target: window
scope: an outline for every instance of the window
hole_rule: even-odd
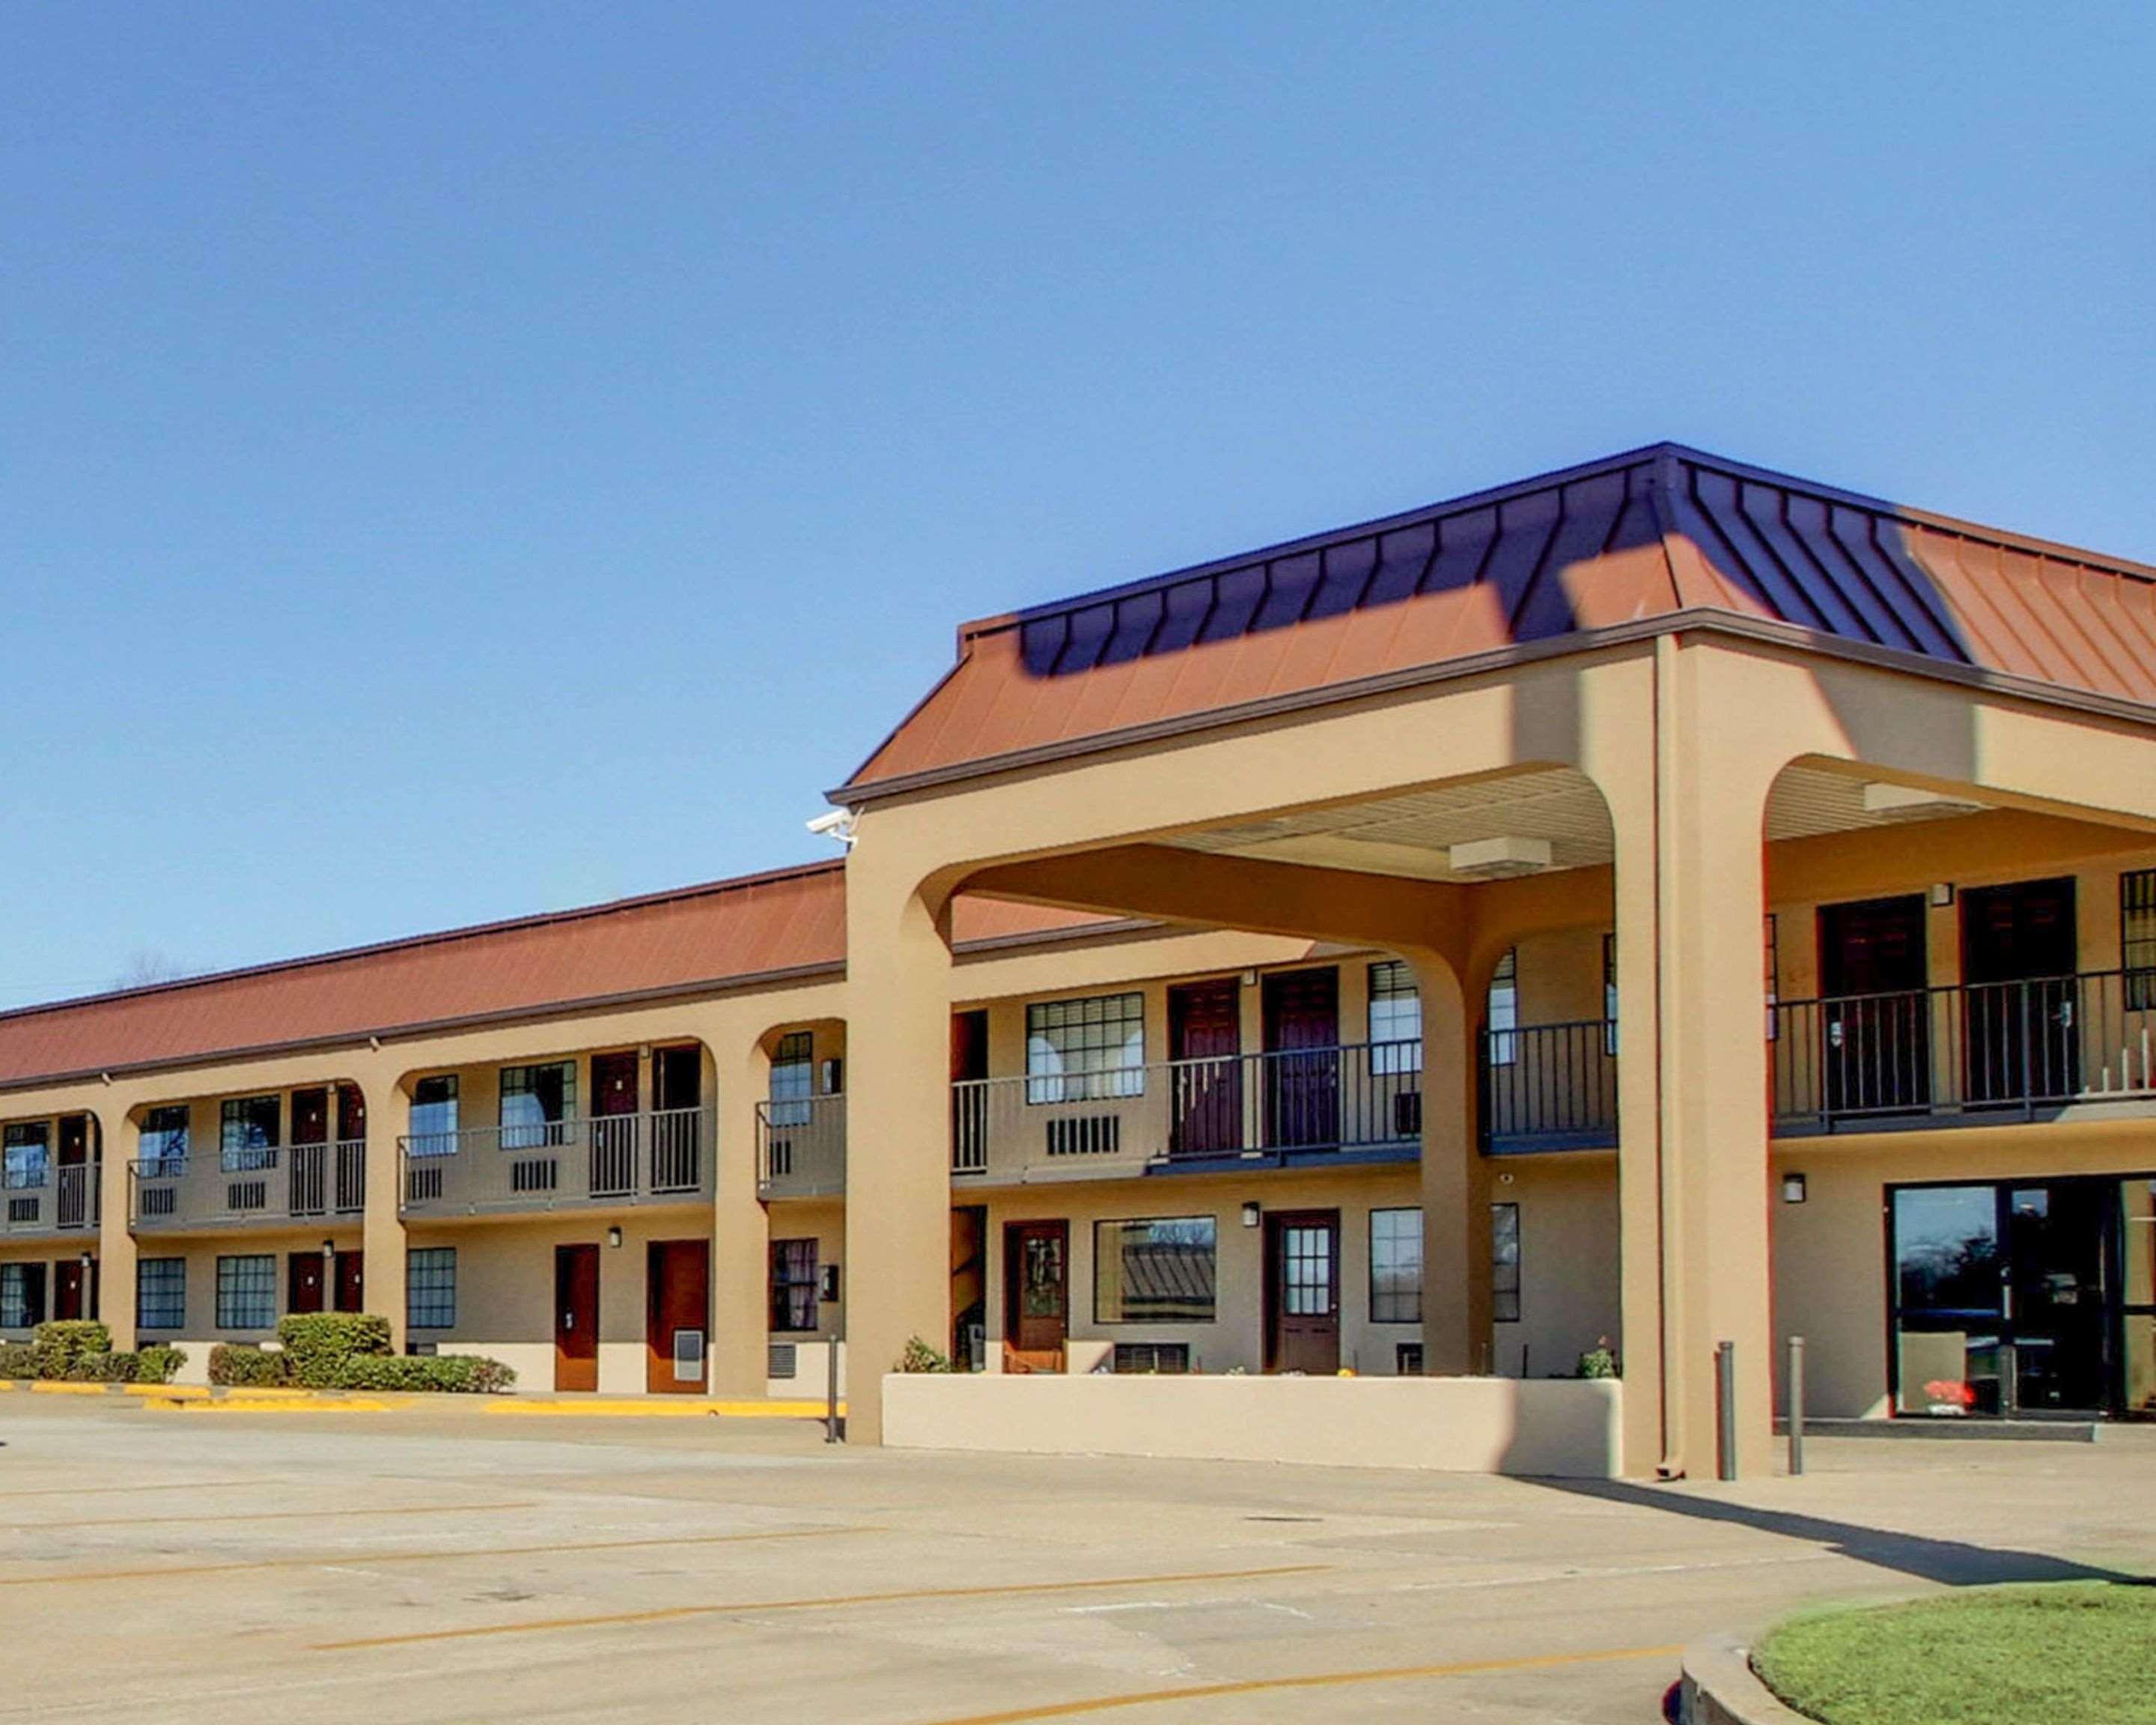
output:
[[[4,1142],[4,1163],[0,1164],[0,1180],[9,1189],[44,1188],[49,1182],[49,1127],[45,1122],[8,1125],[0,1140]]]
[[[46,1266],[41,1262],[0,1264],[0,1329],[33,1329],[45,1321]]]
[[[811,1099],[814,1094],[814,1033],[797,1030],[781,1036],[774,1050],[769,1073],[769,1121],[773,1126],[798,1126],[808,1124],[811,1117]]]
[[[786,1332],[814,1332],[818,1327],[818,1241],[814,1239],[775,1240],[770,1245],[771,1286],[770,1290],[771,1327],[773,1331]]]
[[[273,1255],[220,1256],[217,1261],[216,1323],[220,1330],[259,1330],[274,1327],[277,1319],[276,1260]]]
[[[1518,1005],[1517,948],[1508,948],[1500,959],[1490,982],[1486,1004],[1486,1022],[1488,1031],[1488,1060],[1491,1065],[1512,1065],[1518,1060]]]
[[[1380,1076],[1419,1071],[1423,1065],[1421,1011],[1417,983],[1412,968],[1403,961],[1393,960],[1371,964],[1368,968],[1368,1040],[1371,1045],[1371,1070]]]
[[[447,1329],[455,1325],[456,1251],[454,1248],[411,1249],[407,1255],[407,1322],[411,1328]]]
[[[150,1178],[183,1173],[188,1153],[190,1111],[185,1105],[153,1107],[146,1111],[138,1137],[142,1173]]]
[[[1616,963],[1616,937],[1614,933],[1604,934],[1602,942],[1604,1010],[1604,1043],[1605,1055],[1614,1058],[1619,1054],[1619,1001]]]
[[[275,1166],[274,1152],[280,1142],[280,1099],[275,1095],[224,1100],[221,1110],[220,1161],[225,1172],[250,1171]]]
[[[2121,967],[2125,972],[2125,1008],[2138,1011],[2156,1008],[2156,869],[2123,872],[2120,877]]]
[[[417,1158],[454,1154],[459,1127],[459,1078],[455,1074],[422,1077],[415,1082],[407,1142],[408,1153]]]
[[[176,1331],[185,1326],[185,1260],[182,1258],[145,1259],[137,1260],[137,1328],[145,1331]]]
[[[1216,1223],[1212,1216],[1098,1222],[1095,1232],[1095,1319],[1101,1323],[1210,1322],[1214,1319]]]
[[[1521,1235],[1519,1206],[1516,1202],[1491,1204],[1491,1315],[1493,1322],[1516,1322],[1521,1321]]]
[[[1370,1253],[1369,1316],[1373,1323],[1410,1323],[1420,1322],[1422,1297],[1422,1212],[1419,1207],[1375,1209],[1370,1213],[1369,1250]]]
[[[1142,998],[1137,992],[1122,994],[1029,1004],[1027,1010],[1027,1099],[1029,1105],[1137,1096],[1144,1091]]]
[[[502,1068],[500,1076],[500,1147],[505,1150],[521,1150],[564,1144],[569,1141],[568,1126],[577,1117],[577,1067],[573,1061]]]

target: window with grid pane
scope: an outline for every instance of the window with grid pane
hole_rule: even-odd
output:
[[[1122,1098],[1144,1093],[1142,995],[1129,993],[1028,1004],[1027,1012],[1027,1099],[1029,1105]]]
[[[814,1238],[773,1240],[770,1248],[771,1285],[770,1290],[771,1328],[777,1332],[813,1332],[817,1328],[818,1285],[818,1241]]]
[[[520,1150],[567,1143],[569,1123],[575,1120],[577,1107],[577,1066],[573,1061],[503,1067],[500,1075],[499,1122],[501,1149]]]
[[[139,1259],[136,1268],[137,1290],[137,1329],[172,1332],[185,1326],[185,1260],[182,1258]]]
[[[408,1326],[415,1328],[450,1328],[455,1325],[456,1251],[454,1248],[429,1248],[409,1250],[407,1255]]]
[[[773,1126],[798,1126],[808,1123],[811,1117],[811,1101],[814,1091],[814,1033],[806,1030],[788,1033],[780,1038],[773,1050],[769,1075],[769,1119]]]
[[[190,1110],[184,1105],[155,1106],[146,1111],[138,1137],[143,1174],[152,1178],[183,1173],[189,1148]]]
[[[48,1183],[49,1160],[49,1127],[44,1122],[10,1124],[0,1136],[0,1142],[4,1142],[4,1153],[0,1153],[0,1178],[8,1189],[40,1189]]]
[[[2120,878],[2121,966],[2124,973],[2126,1009],[2138,1011],[2156,1009],[2156,869],[2123,872]]]
[[[1518,1060],[1518,1003],[1517,948],[1508,948],[1500,959],[1491,979],[1486,1002],[1486,1021],[1488,1030],[1488,1060],[1492,1065],[1512,1065]]]
[[[46,1266],[41,1262],[16,1262],[0,1265],[0,1329],[31,1329],[45,1322]]]
[[[220,1256],[217,1261],[216,1327],[224,1330],[257,1330],[274,1327],[277,1318],[276,1260],[273,1255]]]
[[[1422,1015],[1418,988],[1413,969],[1404,962],[1389,959],[1368,966],[1368,1037],[1372,1071],[1381,1076],[1419,1071],[1422,1065]]]
[[[1517,1202],[1491,1204],[1491,1317],[1494,1322],[1516,1322],[1521,1320],[1521,1245],[1520,1208]]]
[[[1422,1276],[1422,1212],[1418,1206],[1373,1210],[1370,1214],[1370,1257],[1369,1312],[1372,1322],[1419,1322],[1421,1317]]]
[[[280,1142],[280,1097],[271,1095],[224,1100],[221,1106],[220,1158],[223,1168],[228,1172],[250,1171],[275,1165],[274,1151]]]

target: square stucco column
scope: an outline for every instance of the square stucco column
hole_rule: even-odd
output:
[[[402,1185],[400,1141],[409,1130],[409,1101],[403,1086],[388,1070],[363,1070],[357,1080],[364,1101],[367,1133],[365,1151],[366,1184],[362,1233],[366,1310],[389,1322],[392,1350],[402,1353],[407,1343],[407,1237],[400,1211]]]
[[[1724,1340],[1735,1345],[1739,1471],[1765,1471],[1772,1448],[1772,1338],[1769,1298],[1769,1173],[1763,971],[1763,807],[1771,772],[1761,768],[1735,719],[1705,727],[1687,696],[1684,654],[1668,638],[1657,644],[1648,711],[1630,763],[1599,774],[1614,832],[1619,1049],[1620,1193],[1626,1471],[1712,1478],[1719,1459],[1716,1350]]]
[[[1473,1014],[1467,1011],[1459,970],[1441,956],[1410,954],[1421,1001],[1423,1059],[1420,1184],[1424,1243],[1422,1333],[1425,1374],[1452,1377],[1486,1371],[1490,1329],[1490,1239],[1487,1172],[1478,1153],[1474,1106]]]
[[[881,1441],[881,1380],[916,1334],[941,1350],[950,1347],[950,951],[936,919],[911,888],[861,865],[864,843],[848,869],[848,961],[850,1096],[846,1207],[848,1435],[850,1441]]]
[[[711,1370],[713,1394],[732,1398],[762,1397],[767,1386],[768,1217],[757,1194],[757,1103],[768,1090],[768,1059],[760,1043],[714,1052],[716,1081],[716,1153],[711,1285],[713,1311]]]
[[[136,1242],[130,1226],[131,1166],[136,1150],[136,1135],[126,1101],[116,1096],[90,1111],[97,1136],[96,1152],[100,1158],[99,1228],[97,1236],[98,1317],[108,1326],[116,1350],[132,1351],[136,1345]]]

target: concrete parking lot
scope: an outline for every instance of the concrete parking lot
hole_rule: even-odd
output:
[[[1102,1717],[1167,1724],[1336,1719],[1651,1721],[1686,1640],[1834,1596],[1891,1597],[1978,1580],[2156,1571],[2156,1443],[2133,1430],[2101,1445],[1815,1440],[1808,1475],[1724,1486],[1574,1486],[1354,1470],[913,1454],[825,1447],[814,1425],[787,1421],[489,1418],[469,1403],[374,1414],[164,1411],[107,1399],[0,1397],[0,1568],[11,1681],[0,1689],[0,1718],[465,1721],[841,1719],[868,1725]]]

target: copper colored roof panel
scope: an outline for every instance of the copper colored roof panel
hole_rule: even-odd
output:
[[[1255,705],[1309,696],[1509,649],[1702,609],[1774,622],[1921,660],[2015,675],[2069,690],[2140,701],[2156,700],[2156,569],[1996,531],[1662,444],[1426,509],[973,624],[962,629],[957,665],[835,796],[850,801],[1149,729],[1227,718]]]
[[[845,947],[844,867],[832,861],[583,909],[465,929],[174,983],[0,1014],[0,1085],[13,1086],[295,1045],[341,1042],[424,1026],[540,1013],[581,1003],[696,989],[843,965]]]

